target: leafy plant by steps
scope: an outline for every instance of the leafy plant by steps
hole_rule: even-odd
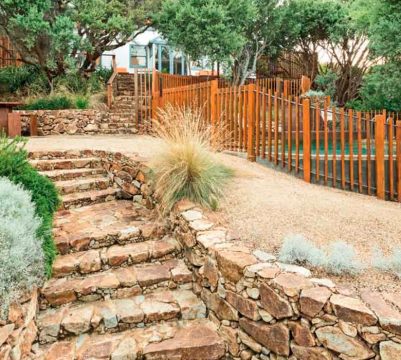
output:
[[[40,232],[41,220],[35,213],[35,205],[32,201],[30,192],[23,189],[21,185],[16,185],[6,178],[0,176],[0,288],[0,318],[5,319],[10,304],[15,301],[26,291],[28,291],[35,287],[41,286],[44,278],[44,254],[37,236]]]
[[[21,138],[16,138],[12,140],[7,139],[4,135],[0,135],[0,177],[6,177],[14,183],[20,185],[26,190],[30,191],[32,195],[32,200],[35,205],[36,215],[41,219],[41,223],[36,232],[37,238],[41,241],[45,259],[46,274],[50,277],[52,264],[56,255],[56,249],[53,240],[52,232],[53,216],[60,204],[60,200],[55,186],[49,179],[41,175],[29,164],[27,151],[25,149],[25,140]]]
[[[228,180],[232,175],[232,170],[221,164],[216,160],[211,143],[212,138],[219,138],[210,127],[204,123],[201,112],[190,109],[171,106],[160,112],[159,119],[155,127],[155,133],[164,141],[161,150],[153,159],[151,167],[154,172],[156,194],[160,201],[160,205],[163,212],[168,212],[177,201],[184,198],[188,198],[192,201],[213,209],[217,208],[219,199],[223,196],[223,189]]]

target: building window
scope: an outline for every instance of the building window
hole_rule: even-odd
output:
[[[146,46],[138,45],[130,45],[130,61],[129,63],[131,68],[146,68],[148,64],[148,59]]]

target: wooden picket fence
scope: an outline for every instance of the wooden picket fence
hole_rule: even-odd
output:
[[[247,155],[248,160],[265,162],[300,177],[309,182],[376,196],[381,199],[401,201],[401,119],[395,114],[387,114],[383,112],[359,112],[332,107],[328,98],[322,103],[312,103],[310,99],[299,97],[307,85],[304,78],[298,85],[291,85],[285,94],[282,87],[277,86],[278,82],[266,80],[247,85],[219,87],[219,80],[206,81],[179,87],[173,87],[153,93],[152,105],[154,117],[158,108],[162,108],[170,104],[174,106],[183,106],[201,109],[205,120],[212,126],[218,126],[225,129],[226,150],[236,151]]]

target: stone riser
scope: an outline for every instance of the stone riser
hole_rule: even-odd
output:
[[[147,293],[158,287],[171,289],[181,285],[187,288],[192,288],[192,274],[186,267],[182,261],[172,260],[163,264],[149,264],[145,266],[135,266],[110,270],[100,273],[87,275],[86,277],[69,279],[64,278],[58,279],[52,279],[46,283],[41,292],[40,307],[44,309],[50,306],[55,307],[66,304],[76,302],[87,302],[100,300],[125,298]]]
[[[134,329],[120,333],[88,336],[83,338],[78,337],[65,341],[55,343],[44,351],[43,355],[37,360],[49,360],[60,359],[59,355],[63,353],[63,360],[88,359],[119,359],[174,360],[215,360],[222,359],[225,353],[225,343],[217,336],[215,327],[205,319],[196,320],[179,322],[170,322],[153,326],[143,329]]]
[[[111,180],[107,178],[88,178],[80,182],[78,179],[56,182],[56,186],[59,191],[60,195],[65,195],[74,193],[91,191],[98,190],[104,190],[110,187],[112,184]]]
[[[43,160],[34,160],[30,161],[31,165],[35,168],[40,171],[63,170],[79,169],[88,168],[97,168],[101,167],[101,163],[100,159],[96,158],[84,158],[80,159],[76,158],[69,159],[65,159],[59,158],[61,159]]]
[[[92,177],[98,175],[108,175],[103,168],[99,168],[95,169],[87,168],[89,169],[77,169],[63,170],[45,171],[40,173],[53,181],[64,181],[76,179],[83,179],[88,177]]]
[[[120,190],[115,188],[108,188],[110,189],[102,190],[85,192],[69,194],[63,196],[62,203],[62,209],[71,209],[105,202],[114,200],[119,198],[120,194]]]
[[[85,250],[98,249],[109,247],[115,245],[125,245],[135,243],[140,243],[145,241],[156,235],[153,234],[144,236],[140,226],[133,228],[129,233],[129,229],[123,233],[119,231],[94,237],[90,235],[84,238],[77,238],[72,241],[68,241],[68,239],[64,239],[62,235],[59,238],[57,234],[55,236],[55,242],[59,253],[62,255],[73,253]]]
[[[73,275],[80,276],[91,273],[108,270],[112,268],[125,267],[143,263],[151,263],[157,261],[169,260],[175,258],[178,254],[180,250],[179,244],[175,241],[147,241],[140,243],[135,243],[122,246],[113,246],[107,249],[97,250],[91,250],[73,253],[58,257],[53,265],[53,277],[61,278]]]
[[[202,301],[196,297],[192,291],[184,290],[165,290],[146,295],[142,295],[126,299],[117,299],[73,306],[65,306],[56,310],[50,309],[42,313],[38,320],[39,336],[40,344],[49,343],[64,339],[70,336],[77,336],[86,333],[111,333],[135,328],[147,326],[163,321],[184,319],[185,320],[192,320],[206,317],[206,308]]]

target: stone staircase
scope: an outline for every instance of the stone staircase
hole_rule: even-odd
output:
[[[167,232],[165,224],[156,218],[154,212],[130,200],[119,200],[119,189],[113,186],[98,157],[61,158],[35,159],[30,162],[45,175],[52,179],[62,194],[63,204],[55,219],[54,228],[55,240],[59,254],[53,266],[53,277],[47,281],[41,291],[39,303],[41,308],[37,319],[38,335],[36,353],[38,359],[114,359],[172,359],[191,360],[222,359],[225,354],[225,344],[219,336],[213,323],[207,319],[207,310],[204,303],[192,292],[193,276],[182,258],[180,243]]]
[[[130,134],[136,133],[139,131],[137,124],[143,125],[145,120],[149,120],[151,105],[150,84],[145,85],[143,82],[135,82],[135,75],[126,73],[117,74],[116,83],[116,89],[114,97],[114,102],[111,109],[109,129],[116,129],[119,133]],[[134,90],[137,85],[139,88],[137,92]],[[139,99],[135,99],[137,95]]]

